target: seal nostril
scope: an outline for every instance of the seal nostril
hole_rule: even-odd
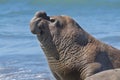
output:
[[[41,28],[39,26],[38,28],[41,30]]]
[[[39,28],[39,32],[42,36],[43,32],[43,31],[41,27],[37,27]]]
[[[42,35],[45,33],[41,30],[40,33]]]
[[[51,22],[55,22],[55,19],[51,18],[50,20]]]

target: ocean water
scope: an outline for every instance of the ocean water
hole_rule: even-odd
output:
[[[120,49],[120,1],[118,0],[91,0],[67,0],[63,1],[59,0],[60,1],[50,0],[0,0],[0,80],[54,80],[51,74],[44,54],[39,45],[39,43],[35,36],[36,35],[31,34],[30,30],[29,29],[29,24],[30,20],[33,16],[36,11],[46,11],[48,15],[68,15],[75,19],[82,27],[84,29],[92,35],[98,39],[119,49]]]

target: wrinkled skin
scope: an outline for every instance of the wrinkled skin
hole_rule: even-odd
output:
[[[112,70],[108,70],[100,72],[85,79],[86,80],[120,80],[120,69],[110,69]]]
[[[57,80],[83,80],[88,77],[94,74],[105,70],[117,68],[120,68],[120,50],[119,50],[101,42],[93,37],[85,31],[71,18],[67,16],[46,16],[48,15],[44,12],[37,12],[33,18],[30,23],[30,28],[32,33],[37,35],[37,37],[44,52],[48,61],[48,63],[53,74],[56,79]]]

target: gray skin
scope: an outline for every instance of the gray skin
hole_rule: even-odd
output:
[[[119,50],[101,42],[93,37],[81,28],[73,19],[68,16],[62,16],[64,15],[58,16],[46,16],[48,15],[44,12],[37,12],[33,18],[30,23],[30,28],[32,33],[37,35],[37,37],[40,42],[41,47],[43,50],[45,54],[50,68],[56,80],[83,80],[88,77],[92,75],[102,71],[116,68],[120,68],[120,50]]]
[[[108,70],[100,72],[85,79],[86,80],[120,80],[120,69],[110,69],[112,70]]]

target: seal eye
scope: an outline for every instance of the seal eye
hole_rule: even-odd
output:
[[[55,22],[55,19],[51,18],[50,20],[52,23]]]

